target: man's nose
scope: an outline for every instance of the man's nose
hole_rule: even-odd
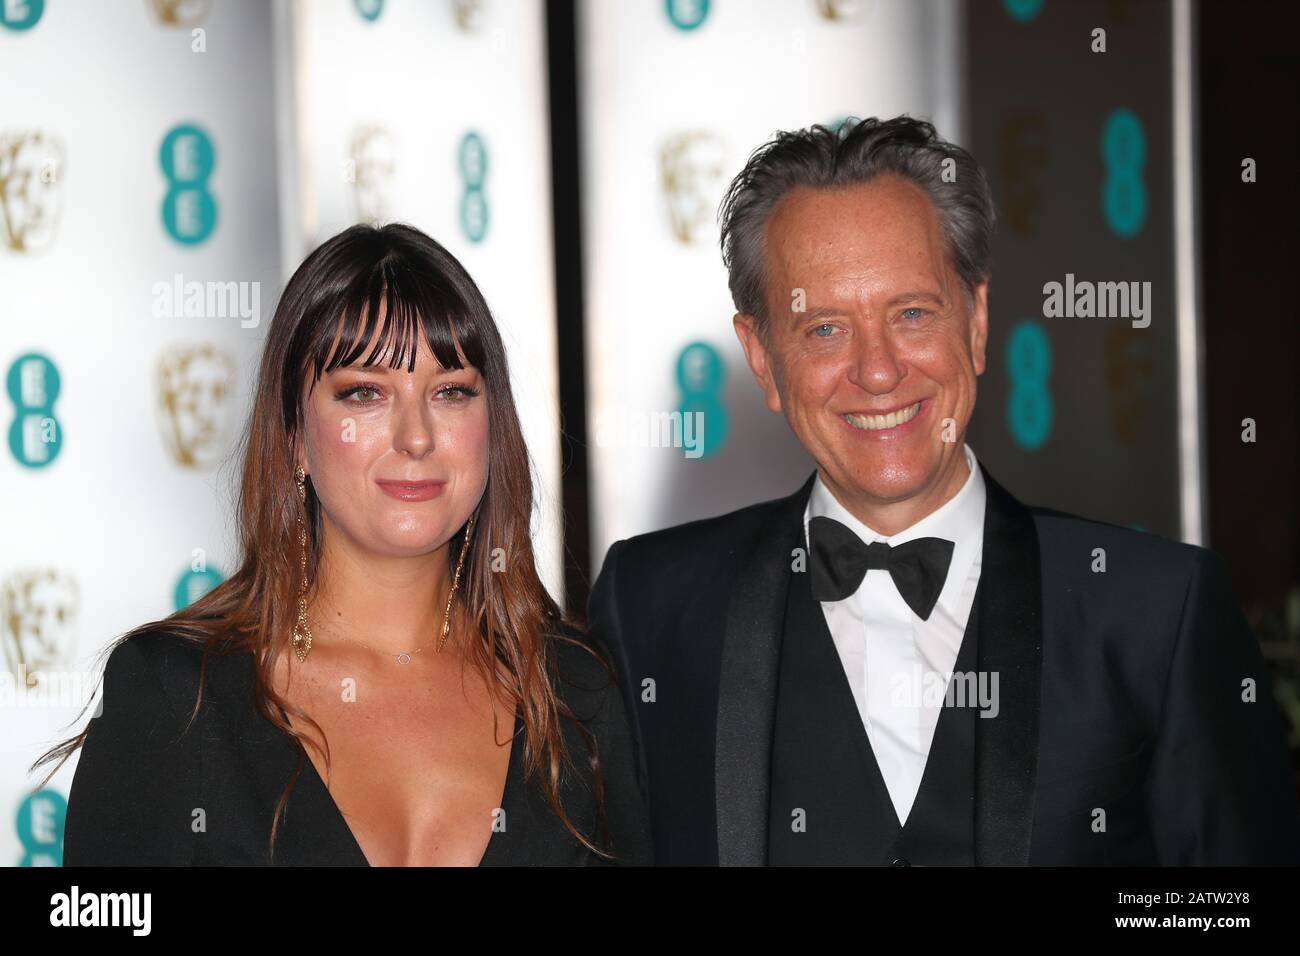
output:
[[[868,322],[862,327],[855,338],[853,358],[849,378],[856,385],[875,394],[884,394],[894,389],[903,376],[904,370],[900,362],[896,346],[883,323]]]

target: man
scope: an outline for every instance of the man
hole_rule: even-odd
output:
[[[984,175],[969,153],[937,138],[930,124],[905,118],[780,134],[756,153],[734,181],[723,206],[723,247],[736,307],[735,329],[770,410],[782,413],[818,468],[796,494],[722,516],[615,543],[606,558],[589,605],[592,627],[610,646],[620,668],[651,810],[656,862],[714,864],[1231,864],[1300,862],[1300,824],[1282,722],[1258,647],[1234,602],[1221,561],[1205,549],[1020,503],[995,481],[963,441],[985,365],[993,203]]]

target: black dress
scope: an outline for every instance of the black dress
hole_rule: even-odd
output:
[[[102,714],[91,721],[70,789],[64,835],[64,865],[214,866],[245,865],[368,866],[368,861],[310,759],[304,758],[277,832],[273,860],[268,845],[274,808],[299,763],[299,751],[292,738],[258,713],[254,705],[254,661],[251,653],[209,657],[200,711],[187,733],[183,733],[197,698],[200,649],[169,634],[144,634],[128,639],[112,651],[105,668]],[[584,650],[560,641],[557,691],[596,739],[603,774],[606,814],[615,864],[650,864],[652,844],[621,694],[599,663]],[[549,807],[536,776],[525,785],[523,775],[523,722],[517,715],[502,808],[504,827],[493,832],[480,865],[578,865],[606,863],[576,840]],[[577,771],[561,789],[561,802],[574,825],[590,839],[597,828],[585,740],[573,721],[564,719],[563,732]]]

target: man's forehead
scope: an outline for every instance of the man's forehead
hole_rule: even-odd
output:
[[[772,279],[790,288],[774,289],[773,294],[794,295],[796,289],[804,291],[802,297],[810,305],[874,300],[885,298],[899,302],[927,297],[946,299],[956,277],[942,251],[921,248],[906,256],[876,255],[870,250],[862,250],[844,255],[824,255],[791,260],[775,270]]]
[[[871,205],[860,202],[834,202],[835,194],[812,197],[806,210],[796,204],[777,211],[769,223],[766,246],[769,276],[782,284],[832,294],[860,295],[868,288],[930,287],[938,292],[950,282],[951,268],[941,230],[925,198],[905,216],[896,211],[871,215]]]
[[[766,231],[766,244],[774,265],[779,267],[866,270],[911,260],[936,258],[943,255],[943,236],[936,217],[926,201],[877,208],[870,203],[845,201],[837,203],[823,196],[802,204],[796,202],[775,211]]]

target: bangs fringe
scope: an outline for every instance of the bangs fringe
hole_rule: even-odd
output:
[[[484,372],[484,346],[469,305],[451,284],[411,270],[388,256],[342,291],[341,301],[327,303],[309,347],[310,362],[314,380],[337,368],[355,365],[369,347],[370,351],[359,367],[371,367],[381,364],[413,371],[418,349],[417,335],[422,335],[431,353],[445,370],[465,367],[460,354],[472,366]]]

